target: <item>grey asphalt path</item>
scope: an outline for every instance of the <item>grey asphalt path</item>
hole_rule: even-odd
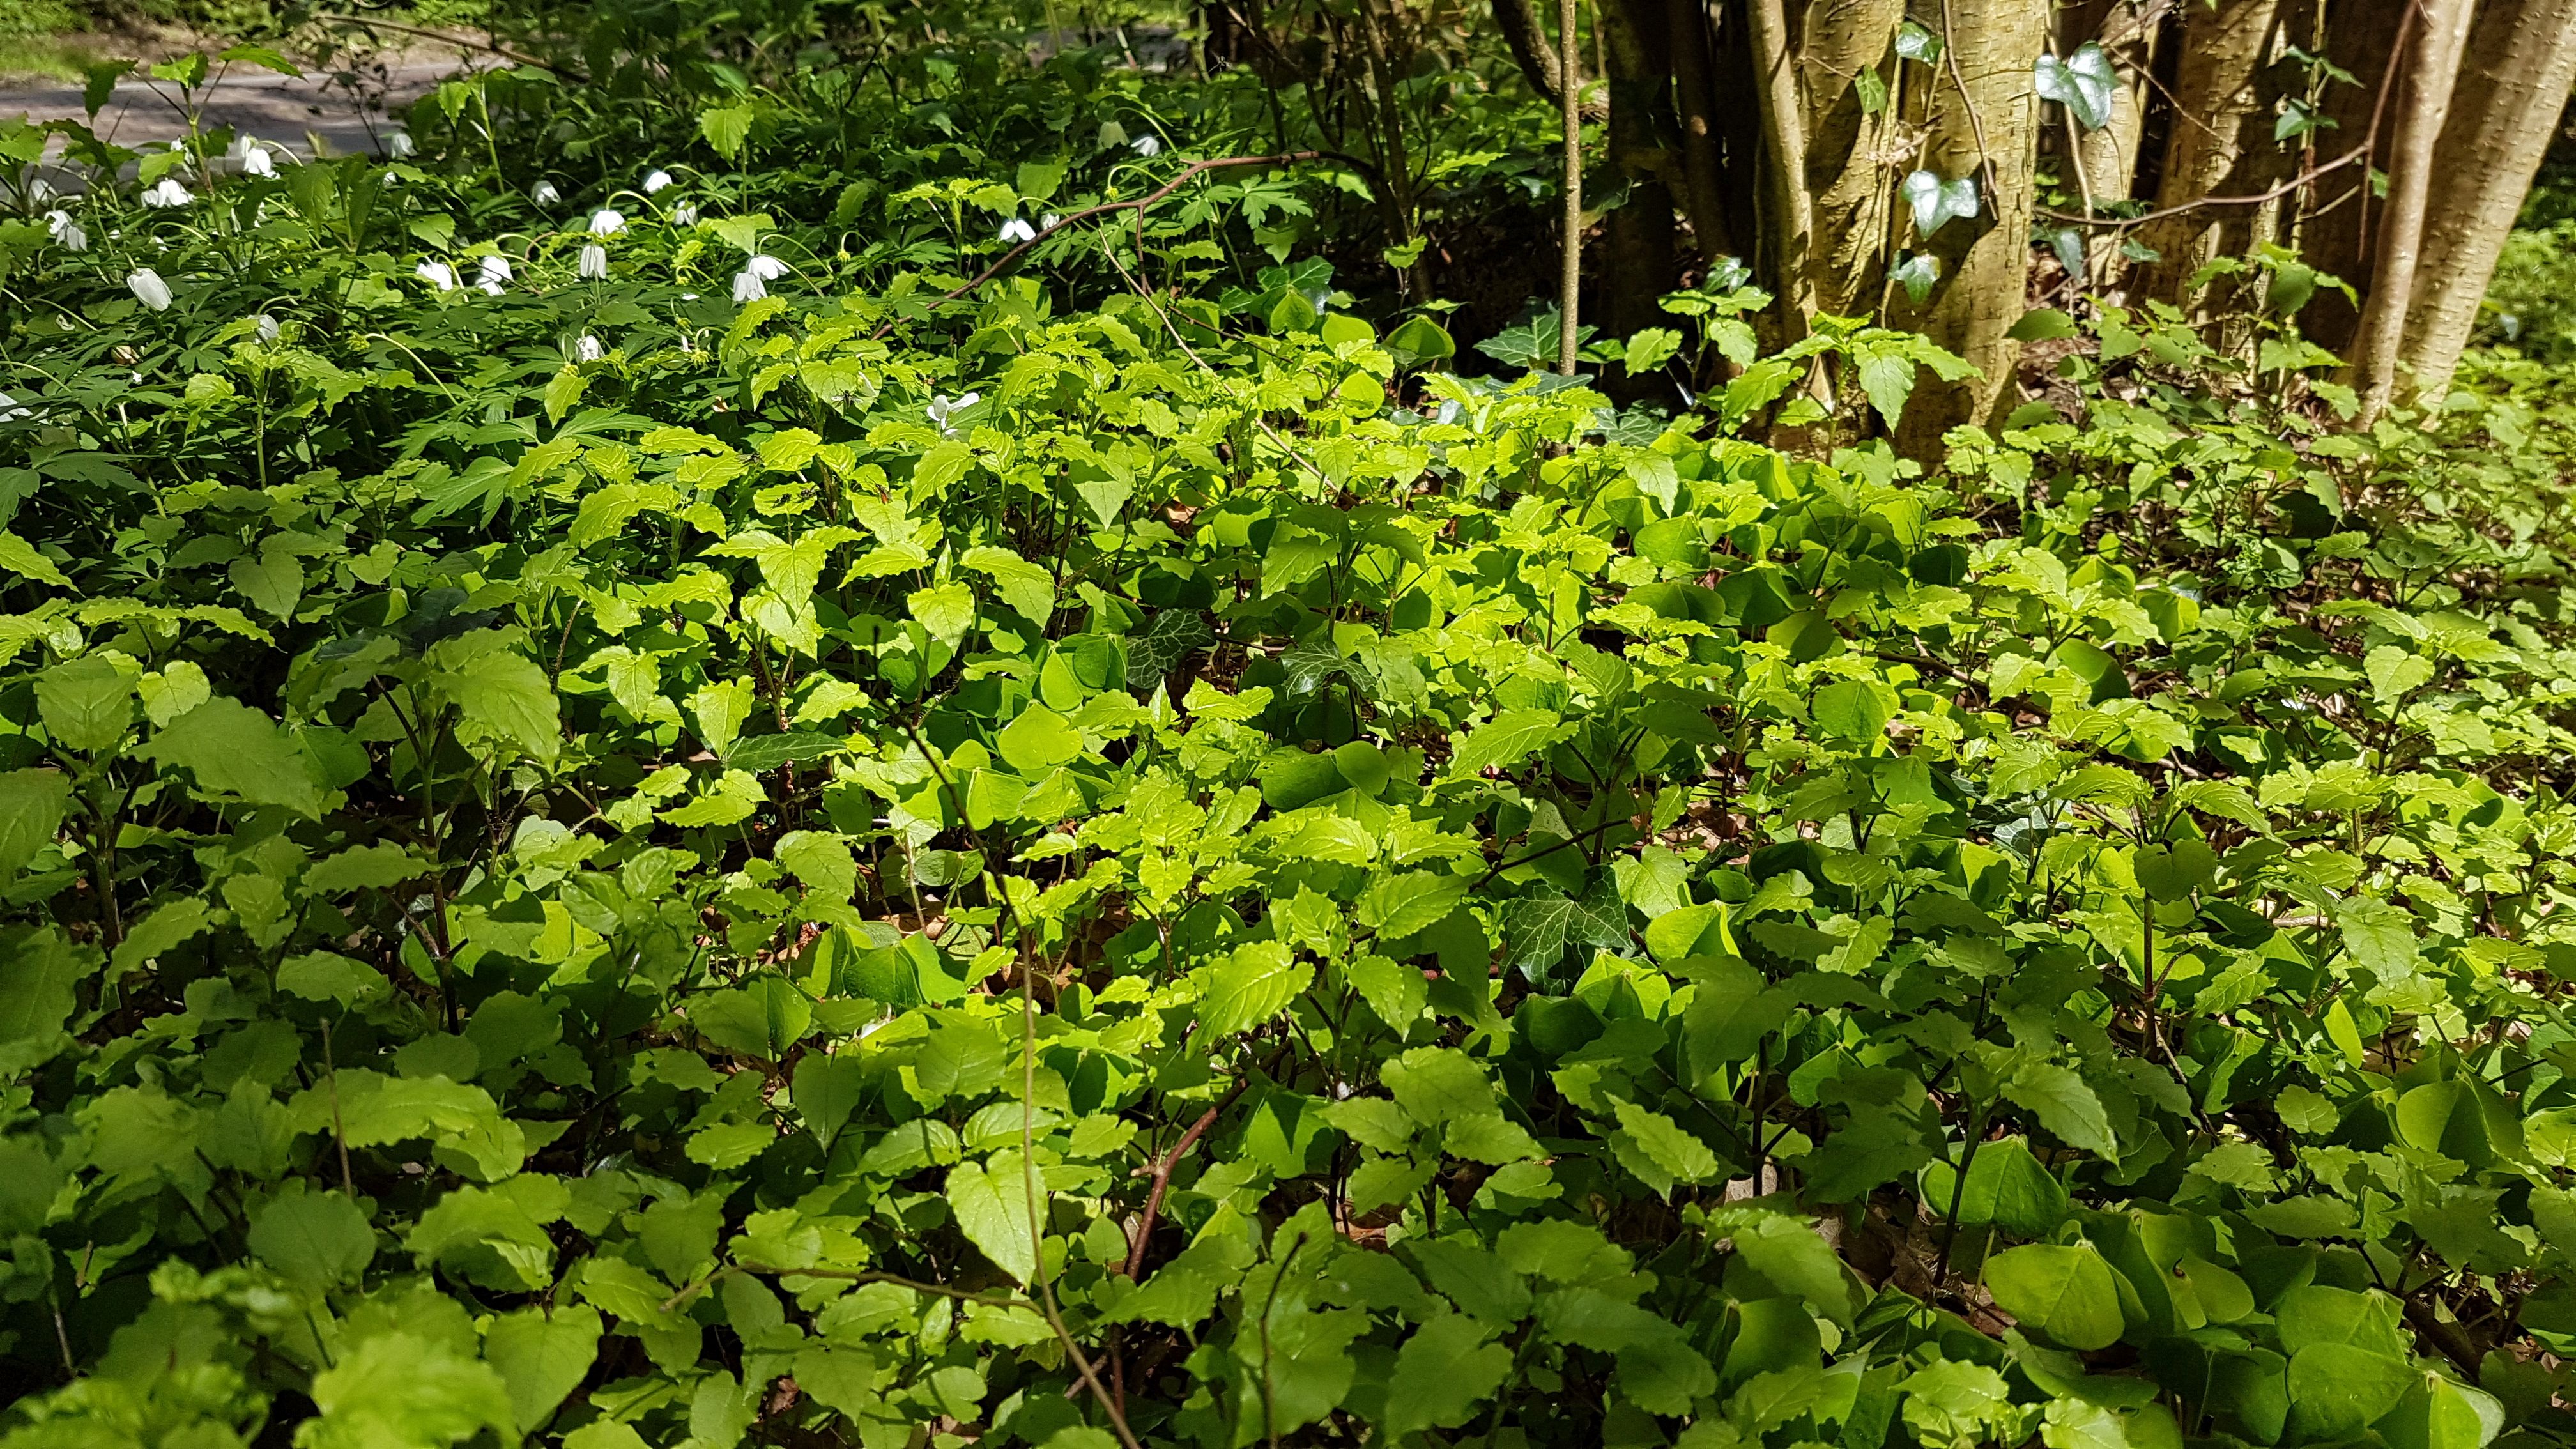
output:
[[[416,52],[363,71],[289,77],[246,63],[233,63],[197,91],[205,126],[225,127],[291,148],[299,158],[381,152],[385,135],[397,126],[387,114],[416,99],[463,66],[457,53]],[[126,147],[181,137],[186,129],[174,84],[136,80],[121,82],[93,124],[101,137]],[[36,121],[85,118],[80,86],[38,80],[0,83],[0,118],[26,117]]]

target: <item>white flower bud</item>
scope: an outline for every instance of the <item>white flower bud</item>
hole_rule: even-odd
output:
[[[604,280],[609,276],[607,253],[603,246],[593,243],[581,247],[578,259],[578,276],[585,280]]]
[[[166,311],[172,304],[173,295],[169,285],[151,268],[140,268],[127,275],[126,284],[140,302],[154,312]]]

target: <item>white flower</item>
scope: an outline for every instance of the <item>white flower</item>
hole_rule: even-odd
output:
[[[385,138],[386,149],[388,156],[394,159],[403,159],[412,156],[415,151],[414,142],[406,130],[395,130],[388,133]]]
[[[604,208],[592,214],[587,224],[590,234],[604,236],[614,234],[623,229],[625,222],[623,216],[615,210]]]
[[[272,316],[262,313],[256,317],[256,334],[261,342],[272,344],[278,341],[282,332],[280,325]]]
[[[606,248],[593,242],[582,247],[578,259],[578,276],[586,280],[605,280],[609,274]]]
[[[139,199],[142,205],[153,208],[173,208],[189,205],[195,198],[176,177],[165,177],[143,193]]]
[[[551,181],[540,180],[530,192],[532,202],[542,206],[558,205],[562,199],[559,191]]]
[[[437,261],[426,261],[416,266],[415,275],[431,283],[435,290],[443,292],[456,289],[457,281],[453,270],[448,263]]]
[[[31,201],[40,202],[50,199],[57,194],[55,189],[48,181],[41,177],[35,177],[28,182],[27,195]]]
[[[34,416],[29,409],[20,405],[15,397],[0,392],[0,421],[12,421],[21,420]]]
[[[606,356],[603,346],[595,336],[585,334],[576,339],[573,349],[575,360],[582,363],[598,362]]]
[[[273,159],[265,147],[252,138],[244,137],[239,146],[239,157],[243,174],[260,177],[271,177],[276,173]]]
[[[747,268],[734,276],[732,286],[732,298],[738,304],[752,302],[766,297],[767,293],[764,278],[752,269]]]
[[[980,402],[980,393],[970,391],[960,396],[952,397],[936,395],[926,408],[929,419],[944,435],[955,437],[955,431],[949,424],[949,417]]]
[[[88,235],[65,211],[57,209],[47,213],[48,230],[54,240],[66,250],[74,252],[86,251],[88,244]]]
[[[170,286],[151,268],[140,268],[127,275],[126,284],[136,297],[149,309],[156,312],[167,310],[172,305],[173,297]]]
[[[666,171],[658,168],[651,171],[642,181],[642,189],[648,196],[674,184],[674,178]]]
[[[744,271],[757,275],[763,281],[776,280],[792,271],[791,266],[778,257],[756,254],[748,258]]]
[[[1052,230],[1060,224],[1062,219],[1058,214],[1049,213],[1042,218],[1039,228],[1041,232]]]
[[[514,275],[511,265],[506,258],[498,255],[487,255],[480,259],[477,285],[489,295],[498,296],[505,290],[504,284],[512,279]]]
[[[999,240],[1011,243],[1022,243],[1034,240],[1037,233],[1025,219],[1015,216],[1004,223],[999,230]]]
[[[1131,147],[1141,157],[1151,158],[1158,155],[1163,148],[1163,143],[1157,135],[1149,132],[1136,138]]]
[[[683,203],[674,209],[672,216],[673,224],[684,227],[694,225],[699,219],[699,206],[694,203]]]

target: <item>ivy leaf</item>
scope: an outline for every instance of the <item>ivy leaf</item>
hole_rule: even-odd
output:
[[[1952,220],[1974,220],[1980,212],[1978,184],[1973,175],[1946,180],[1929,169],[1918,169],[1905,177],[1900,184],[1900,193],[1911,209],[1917,235],[1928,238]]]
[[[962,1163],[950,1171],[945,1197],[962,1233],[986,1258],[1020,1284],[1032,1282],[1038,1269],[1037,1245],[1032,1235],[1026,1181],[1018,1151],[997,1152],[988,1164]]]
[[[1625,902],[1619,897],[1614,879],[1604,876],[1580,901],[1534,886],[1531,893],[1507,902],[1501,912],[1502,931],[1509,950],[1507,964],[1535,982],[1546,979],[1571,945],[1582,944],[1613,951],[1630,948]]]
[[[1141,680],[1157,680],[1182,666],[1190,653],[1212,648],[1218,642],[1215,633],[1202,616],[1193,610],[1166,609],[1156,612],[1145,631],[1127,636],[1128,660],[1131,677]]]
[[[1895,41],[1895,50],[1899,57],[1927,64],[1938,63],[1944,51],[1944,42],[1940,35],[1918,22],[1909,19],[1900,24]]]
[[[1919,306],[1928,299],[1941,274],[1941,264],[1939,258],[1929,253],[1915,253],[1907,256],[1890,272],[1891,278],[1903,286],[1911,302]]]
[[[2118,79],[2113,62],[2098,42],[2088,41],[2063,60],[2053,55],[2041,55],[2033,68],[2039,97],[2065,105],[2084,130],[2099,130],[2112,122],[2118,90]]]

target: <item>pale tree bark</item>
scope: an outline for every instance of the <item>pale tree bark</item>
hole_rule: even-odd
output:
[[[2418,265],[2401,350],[2413,371],[2412,392],[2421,399],[2441,398],[2474,325],[2503,245],[2547,148],[2576,74],[2576,0],[2486,0],[2472,29],[2436,154]]]
[[[2350,369],[2365,421],[2378,417],[2392,400],[2403,355],[2407,315],[2421,258],[2424,229],[2438,159],[2437,148],[2445,124],[2474,7],[2473,0],[2418,0],[2418,22],[2404,64],[2390,164],[2387,203],[2378,232],[2376,255]]]
[[[2023,315],[2034,192],[2033,174],[2039,113],[2032,65],[2048,40],[2052,6],[2045,0],[1944,0],[1944,27],[1949,43],[1928,106],[1924,165],[1945,177],[1979,176],[1980,212],[1974,222],[1952,221],[1930,238],[1912,244],[1940,259],[1941,277],[1919,307],[1899,288],[1890,309],[1890,325],[1920,331],[1980,369],[1980,375],[1953,384],[1922,375],[1897,428],[1898,447],[1912,457],[1935,455],[1943,432],[1962,423],[1997,423],[1998,402],[2012,396],[2018,346],[2004,335]]]
[[[1762,251],[1757,258],[1776,288],[1775,306],[1786,342],[1803,336],[1816,302],[1810,276],[1813,201],[1807,185],[1806,114],[1784,0],[1747,0],[1748,37],[1759,93],[1763,144]]]
[[[2196,0],[2186,7],[2174,99],[2174,114],[2155,203],[2158,209],[2185,206],[2214,195],[2237,194],[2230,184],[2244,163],[2249,119],[2268,130],[2268,117],[2262,117],[2261,73],[2278,15],[2278,0]],[[2248,219],[2231,213],[2242,209],[2202,207],[2152,221],[2138,228],[2134,240],[2158,255],[2134,268],[2127,288],[2132,296],[2186,306],[2189,279],[2226,246],[2230,227],[2242,228]]]
[[[1808,270],[1813,306],[1824,312],[1847,316],[1876,307],[1884,273],[1884,243],[1901,171],[1888,154],[1896,112],[1893,97],[1873,115],[1864,110],[1857,75],[1866,69],[1884,74],[1905,9],[1904,0],[1816,0],[1805,10],[1799,48],[1807,141],[1804,173],[1810,200]]]

